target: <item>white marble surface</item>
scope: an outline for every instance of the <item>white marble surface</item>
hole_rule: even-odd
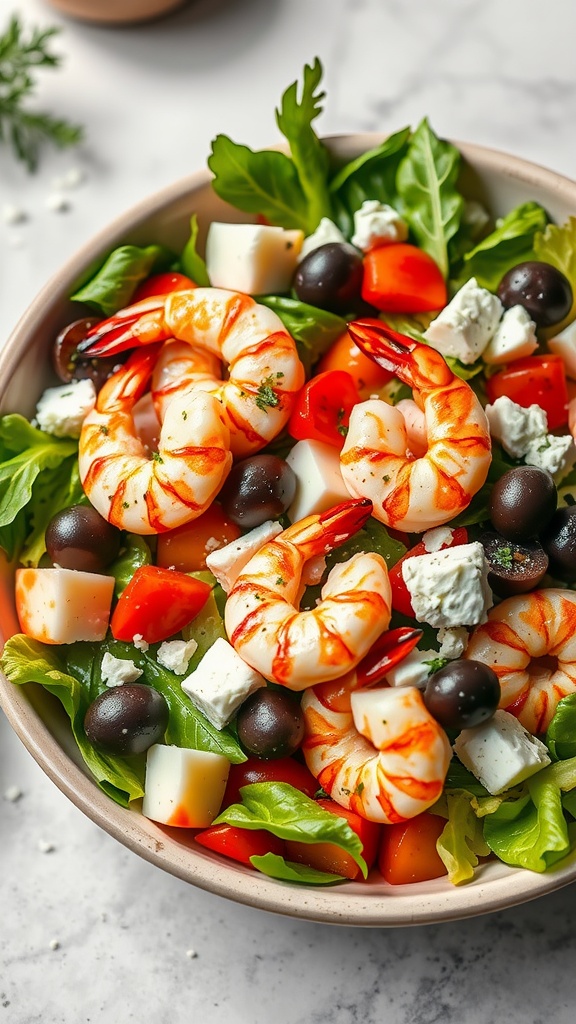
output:
[[[326,133],[359,129],[392,130],[427,113],[438,133],[507,149],[572,176],[576,175],[576,64],[573,57],[576,10],[571,0],[528,3],[524,0],[223,0],[198,0],[164,21],[136,28],[106,29],[63,20],[38,0],[20,0],[18,8],[27,22],[62,24],[57,46],[66,60],[61,71],[42,75],[37,103],[86,125],[86,142],[76,153],[47,154],[34,178],[0,152],[0,207],[9,202],[25,210],[28,219],[16,227],[0,223],[0,336],[5,338],[32,298],[57,267],[102,225],[143,196],[204,164],[214,132],[222,131],[257,148],[278,139],[272,111],[283,89],[317,53],[325,64],[328,105],[318,127]],[[129,1021],[225,1024],[376,1024],[477,1024],[499,1020],[512,1024],[570,1024],[574,1019],[574,928],[576,891],[573,887],[523,907],[466,922],[401,930],[355,930],[296,922],[247,909],[194,889],[141,861],[100,831],[60,794],[36,766],[0,714],[0,797],[13,785],[23,790],[17,803],[0,798],[0,1024],[122,1024]],[[85,172],[84,183],[66,193],[70,209],[57,213],[45,207],[55,181],[74,166]],[[17,4],[0,0],[0,27]]]

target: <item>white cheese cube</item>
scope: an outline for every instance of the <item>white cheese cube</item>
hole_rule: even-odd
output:
[[[184,675],[187,671],[190,660],[197,649],[198,645],[195,639],[191,639],[187,641],[181,640],[164,641],[158,649],[156,657],[159,664],[178,675]]]
[[[478,285],[476,279],[472,278],[461,288],[425,331],[424,336],[431,346],[445,356],[455,357],[465,364],[474,363],[484,351],[495,332],[504,308],[498,297]]]
[[[319,441],[309,440],[301,440],[292,448],[286,459],[297,477],[295,498],[287,513],[292,523],[298,521],[309,515],[323,512],[337,504],[350,499],[350,494],[344,482],[340,468],[340,459],[338,450],[332,446]]]
[[[567,376],[576,381],[576,319],[553,338],[548,341],[548,347],[551,352],[560,356],[563,360]]]
[[[58,437],[79,437],[84,419],[94,407],[96,400],[96,392],[93,382],[88,379],[73,382],[45,390],[37,405],[35,417],[38,425],[41,430]]]
[[[106,636],[115,581],[114,577],[60,568],[23,568],[16,571],[15,585],[16,607],[22,632],[31,637],[48,644],[68,644],[79,640],[94,641],[103,640]]]
[[[220,811],[231,763],[222,755],[200,750],[155,744],[147,752],[146,774],[142,813],[150,819],[174,827],[197,828],[209,826]]]
[[[481,542],[455,546],[439,551],[411,557],[404,561],[402,567],[403,578],[409,592],[416,619],[428,623],[436,628],[478,624],[486,621],[486,614],[493,602],[492,593],[487,581],[488,567]]]
[[[501,396],[491,405],[487,405],[485,410],[489,425],[491,436],[498,440],[506,452],[514,458],[519,459],[524,457],[534,441],[542,439],[547,433],[547,414],[537,403],[524,408],[506,396]]]
[[[406,222],[394,208],[387,204],[383,204],[376,200],[366,200],[354,214],[354,233],[351,240],[353,245],[365,252],[381,244],[400,242],[406,240],[408,236],[408,227]]]
[[[390,687],[402,687],[409,686],[424,689],[429,678],[431,667],[430,663],[439,656],[435,650],[426,650],[422,651],[415,648],[386,674],[386,681]]]
[[[467,630],[463,627],[440,628],[436,637],[440,645],[438,655],[443,658],[447,658],[451,660],[460,658],[468,645],[469,635]]]
[[[212,286],[257,295],[284,293],[289,290],[304,236],[301,230],[286,230],[280,227],[251,224],[233,224],[212,222],[209,228],[206,244],[206,268]]]
[[[517,359],[531,355],[538,346],[536,335],[536,324],[531,319],[526,309],[519,304],[506,310],[492,338],[482,354],[483,361],[494,366],[509,363]]]
[[[143,673],[141,669],[136,666],[134,662],[128,659],[120,659],[107,652],[103,655],[101,666],[101,671],[102,679],[107,687],[114,687],[133,682],[137,680]]]
[[[525,462],[529,465],[535,466],[547,471],[552,475],[560,479],[569,473],[576,461],[576,447],[571,435],[559,435],[547,434],[532,441],[525,455]]]
[[[206,565],[221,585],[224,591],[228,593],[245,566],[261,547],[280,534],[283,529],[280,523],[269,520],[239,538],[208,554],[206,558]]]
[[[454,749],[459,759],[492,795],[497,795],[525,780],[550,763],[548,748],[538,739],[529,733],[513,715],[499,709],[490,720],[475,728],[463,730],[454,742]]]
[[[264,678],[244,662],[229,643],[224,638],[218,638],[204,656],[194,671],[182,681],[182,688],[192,702],[218,730],[222,729],[229,723],[242,703],[256,690],[265,684]]]
[[[298,259],[300,261],[311,252],[315,249],[323,245],[335,242],[341,243],[346,242],[346,238],[336,224],[327,217],[323,217],[318,226],[312,234],[304,238]]]
[[[427,530],[423,535],[422,539],[426,552],[430,553],[441,549],[451,544],[453,536],[453,530],[448,527],[443,526]]]

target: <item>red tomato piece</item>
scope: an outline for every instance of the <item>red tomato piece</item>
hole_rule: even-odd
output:
[[[196,284],[188,277],[178,272],[164,272],[153,275],[141,283],[136,289],[131,301],[133,303],[137,302],[152,296],[168,294],[175,291],[187,290],[197,288]]]
[[[159,642],[178,632],[198,615],[210,595],[211,587],[205,583],[178,571],[149,565],[138,568],[120,597],[112,615],[110,626],[114,639],[132,641],[135,635],[141,635],[147,643]]]
[[[360,400],[353,377],[346,371],[338,370],[330,370],[315,376],[304,386],[297,397],[295,406],[288,424],[288,433],[297,440],[318,440],[341,449],[344,443],[351,410]]]
[[[375,247],[364,256],[364,274],[361,298],[381,311],[395,313],[417,313],[441,309],[447,303],[447,293],[445,281],[437,264],[426,252],[408,243],[396,243]]]
[[[367,399],[392,379],[394,375],[391,371],[386,370],[381,367],[372,359],[361,351],[346,330],[332,345],[322,358],[317,367],[318,373],[336,370],[343,370],[351,375],[361,400]],[[364,318],[362,323],[370,323],[372,318]],[[373,324],[378,325],[382,324],[380,320],[374,319]]]
[[[425,881],[447,874],[447,870],[437,851],[436,844],[446,824],[445,819],[427,811],[405,822],[383,826],[382,840],[378,857],[379,868],[385,880],[394,885]]]
[[[505,369],[488,378],[486,385],[487,396],[490,403],[494,403],[498,397],[506,396],[524,408],[536,403],[545,410],[548,418],[548,429],[553,430],[566,424],[568,417],[568,395],[564,363],[559,355],[535,355],[516,360]]]
[[[195,840],[203,846],[213,851],[251,867],[250,857],[256,855],[261,856],[271,852],[277,855],[283,856],[285,851],[284,841],[265,830],[251,830],[224,824],[211,826],[195,836]]]
[[[217,502],[212,502],[208,509],[193,521],[159,535],[158,539],[156,561],[161,567],[172,567],[183,572],[203,571],[206,567],[206,555],[215,548],[224,546],[240,537],[242,531],[226,517],[221,505]]]
[[[226,788],[221,807],[226,808],[232,804],[241,802],[240,788],[246,785],[262,782],[286,782],[312,799],[319,788],[319,784],[306,766],[290,757],[281,758],[269,761],[265,761],[258,758],[252,757],[241,763],[231,765]]]
[[[424,542],[420,541],[407,552],[389,571],[389,577],[392,594],[392,607],[401,614],[414,618],[414,613],[409,592],[403,578],[402,569],[404,563],[407,559],[427,553]],[[468,534],[466,528],[459,527],[452,530],[452,536],[439,550],[468,543]]]
[[[351,855],[333,843],[315,843],[311,844],[294,841],[286,841],[286,853],[287,859],[310,866],[323,871],[335,873],[351,880],[363,880],[361,870]],[[329,799],[319,799],[318,804],[326,810],[345,819],[362,842],[362,855],[369,869],[375,864],[381,837],[382,826],[378,823],[370,821]]]

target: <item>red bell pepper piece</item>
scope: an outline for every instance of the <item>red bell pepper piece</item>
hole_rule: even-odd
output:
[[[402,566],[407,559],[428,553],[426,547],[422,540],[407,552],[389,571],[389,577],[392,594],[392,605],[395,610],[414,619],[414,611],[411,604],[410,595],[402,574]],[[451,537],[439,550],[458,545],[466,544],[468,540],[467,530],[463,526],[453,529]]]
[[[329,370],[315,376],[305,385],[299,394],[288,424],[288,433],[297,440],[318,440],[342,449],[347,431],[351,410],[361,399],[352,376],[348,372],[341,370]]]
[[[284,782],[289,784],[312,799],[319,789],[319,784],[305,765],[291,757],[268,760],[251,757],[244,762],[231,765],[222,805],[224,809],[232,804],[242,802],[240,791],[241,787],[259,782]]]
[[[310,843],[288,840],[286,844],[287,859],[313,867],[319,870],[335,873],[352,880],[362,881],[361,869],[350,854],[335,844],[326,842]],[[375,864],[383,825],[368,820],[349,808],[344,808],[332,800],[323,798],[316,801],[323,809],[345,819],[362,843],[362,855],[369,870]]]
[[[394,313],[416,313],[441,309],[447,302],[446,285],[440,268],[426,252],[408,243],[396,243],[375,247],[364,256],[364,273],[362,289],[362,298],[380,311]]]
[[[120,597],[112,615],[110,626],[114,639],[132,641],[135,635],[141,635],[147,643],[159,642],[178,632],[198,615],[211,593],[210,585],[178,571],[149,565],[138,568]]]
[[[225,824],[217,824],[209,827],[195,836],[196,842],[209,849],[251,867],[250,856],[261,856],[270,852],[283,857],[285,849],[284,841],[265,830],[251,830]]]
[[[168,294],[175,291],[187,290],[197,288],[196,284],[188,277],[178,272],[164,272],[153,275],[141,283],[136,289],[132,298],[131,303],[132,304],[152,296]]]
[[[515,360],[505,369],[491,376],[486,382],[486,389],[489,402],[494,403],[498,397],[507,396],[523,408],[536,403],[546,411],[549,431],[566,425],[568,417],[568,398],[565,368],[562,358],[557,355],[536,355]]]

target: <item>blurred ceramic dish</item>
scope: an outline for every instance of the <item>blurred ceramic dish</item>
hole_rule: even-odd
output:
[[[546,894],[576,879],[576,854],[544,874],[507,868],[502,862],[489,862],[478,868],[473,882],[456,888],[444,879],[411,885],[391,886],[379,880],[318,888],[281,883],[198,847],[186,830],[161,828],[134,809],[126,810],[109,799],[85,773],[59,704],[37,686],[16,687],[0,676],[0,700],[11,723],[36,760],[55,783],[88,816],[126,846],[158,866],[203,889],[256,908],[317,921],[360,926],[396,926],[457,919],[502,909]],[[37,396],[49,382],[49,346],[59,329],[78,315],[67,298],[84,269],[120,243],[146,244],[155,240],[179,250],[187,239],[190,213],[198,212],[201,247],[210,220],[246,220],[245,216],[222,203],[211,189],[208,171],[186,178],[146,200],[114,222],[70,260],[37,297],[6,344],[0,356],[0,411],[32,414]],[[576,183],[550,171],[517,158],[472,145],[458,144],[466,163],[465,194],[482,200],[495,215],[502,215],[522,201],[539,201],[558,223],[576,211]],[[344,162],[381,142],[380,135],[350,135],[328,139],[332,149]],[[11,571],[5,567],[0,584],[2,640],[18,630],[13,604],[13,585]]]
[[[184,0],[50,0],[51,5],[62,13],[84,21],[97,22],[111,24],[115,23],[124,24],[145,21],[163,16],[183,6]]]

